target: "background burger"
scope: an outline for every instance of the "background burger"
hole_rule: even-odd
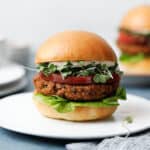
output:
[[[124,69],[125,73],[130,74],[137,74],[150,75],[150,5],[146,5],[142,6],[139,6],[130,10],[123,18],[121,23],[120,26],[119,34],[117,42],[118,47],[119,47],[122,52],[121,57],[120,55],[120,60]]]
[[[93,33],[82,31],[68,31],[59,33],[51,37],[41,46],[37,52],[35,61],[38,65],[39,73],[35,75],[34,80],[35,90],[34,94],[33,99],[40,112],[47,117],[67,120],[76,121],[82,121],[99,119],[103,119],[112,115],[112,114],[116,109],[119,104],[117,99],[126,99],[126,94],[124,89],[119,87],[120,77],[121,73],[118,68],[116,56],[112,49],[102,38],[97,35]]]

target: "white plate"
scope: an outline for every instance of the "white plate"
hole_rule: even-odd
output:
[[[14,93],[24,88],[27,84],[27,80],[28,79],[24,78],[23,79],[16,83],[15,83],[5,86],[5,88],[0,88],[0,97],[13,93]]]
[[[19,80],[24,77],[25,73],[25,71],[23,67],[19,65],[15,64],[11,63],[13,64],[7,64],[1,67],[0,70],[0,86],[2,86],[6,84],[11,84],[9,83],[15,82]]]
[[[121,105],[112,118],[106,121],[83,122],[80,123],[49,119],[42,116],[37,110],[32,102],[32,93],[24,93],[16,95],[7,97],[0,101],[0,126],[3,128],[21,133],[38,136],[45,137],[53,138],[70,139],[83,139],[102,138],[117,135],[121,135],[129,133],[126,128],[122,126],[122,122],[125,117],[129,115],[133,117],[134,120],[132,124],[127,125],[131,133],[141,131],[150,127],[150,102],[143,98],[132,95],[128,95],[128,100],[121,102]]]

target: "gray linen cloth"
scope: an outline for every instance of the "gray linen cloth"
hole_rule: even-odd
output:
[[[105,139],[99,143],[89,142],[73,143],[67,144],[66,147],[67,150],[150,150],[150,133],[147,133],[147,134],[134,137],[117,137]]]

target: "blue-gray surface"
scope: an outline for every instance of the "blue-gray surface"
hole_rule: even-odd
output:
[[[64,147],[66,143],[70,143],[72,141],[62,140],[50,139],[34,137],[35,136],[24,135],[8,131],[0,128],[0,150],[62,150],[66,148]],[[150,99],[150,87],[141,87],[143,88],[133,87],[131,88],[127,87],[127,92],[130,93]],[[31,82],[32,75],[31,73],[29,79],[29,83],[28,87],[24,90],[29,91],[33,89]]]

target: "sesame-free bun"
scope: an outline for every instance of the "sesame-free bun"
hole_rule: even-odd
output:
[[[35,99],[33,99],[34,102],[36,106],[42,115],[43,115],[50,118],[65,120],[74,121],[82,121],[99,120],[104,119],[110,117],[116,109],[117,107],[118,106],[106,107],[95,108],[93,107],[76,107],[74,111],[66,113],[60,113],[56,111],[53,107],[46,105],[46,104]]]
[[[113,61],[113,62],[117,61],[116,58],[116,56],[113,50],[104,39],[97,35],[96,34],[84,31],[78,31],[74,30],[76,31],[66,31],[58,33],[52,36],[46,41],[41,45],[37,52],[35,61],[37,64],[47,62],[66,61],[70,60],[71,61],[77,61],[81,60],[86,61]]]
[[[121,69],[123,70],[125,75],[141,75],[148,76],[146,75],[150,76],[150,58],[146,58],[138,62],[134,63],[129,63],[131,62],[126,63],[122,63],[121,61],[120,65]]]
[[[141,6],[140,6],[133,8],[127,12],[127,13],[123,18],[120,25],[120,28],[129,30],[137,32],[149,32],[150,30],[150,5],[143,5]]]

